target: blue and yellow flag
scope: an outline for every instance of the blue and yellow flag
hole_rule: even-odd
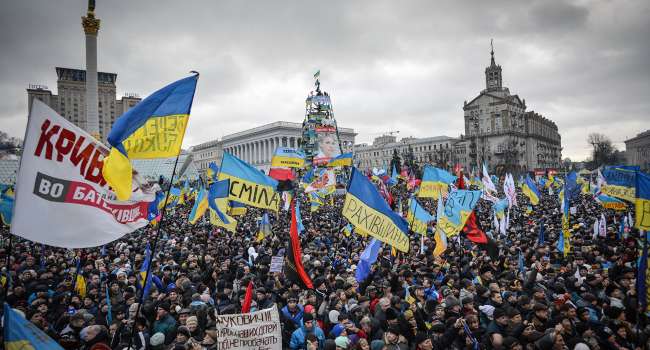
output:
[[[463,190],[453,190],[449,195],[445,203],[444,214],[441,218],[438,218],[438,229],[442,230],[448,237],[458,234],[462,229],[475,206],[481,196],[481,191]]]
[[[353,229],[352,225],[349,223],[343,228],[342,232],[346,237],[350,237],[352,233]]]
[[[627,206],[625,202],[618,199],[601,193],[596,196],[595,199],[598,202],[604,207],[602,208],[610,209],[618,211],[623,211],[627,209]]]
[[[558,251],[562,252],[565,257],[567,256],[571,249],[570,239],[571,237],[570,228],[569,205],[569,197],[566,193],[566,184],[560,194],[562,214],[562,231],[559,235],[559,239],[557,245]]]
[[[169,197],[167,205],[167,208],[174,208],[179,202],[181,194],[181,189],[177,187],[172,187],[170,190]]]
[[[245,215],[247,211],[247,207],[242,203],[235,201],[230,201],[230,208],[229,215],[234,216],[236,216]]]
[[[635,202],[636,194],[636,178],[638,171],[632,170],[635,168],[627,168],[620,166],[605,167],[602,172],[605,182],[600,189],[601,192],[607,195],[632,202]]]
[[[4,348],[8,350],[36,349],[41,350],[64,350],[61,346],[35,325],[27,320],[23,317],[6,303],[4,303]]]
[[[261,242],[266,236],[271,234],[272,232],[272,227],[269,218],[268,213],[265,212],[262,217],[259,223],[258,235],[256,240],[257,242]]]
[[[196,199],[193,207],[188,217],[189,223],[194,224],[202,217],[209,206],[208,196],[208,192],[203,188],[201,188],[198,195]]]
[[[144,290],[140,300],[144,300],[148,294],[151,285],[152,279],[152,272],[147,277],[147,272],[151,263],[151,250],[148,242],[145,248],[145,256],[143,264],[140,269],[139,275],[139,279],[140,287]]]
[[[436,211],[437,218],[437,222],[435,231],[434,235],[434,239],[436,244],[433,253],[433,255],[437,257],[443,254],[446,249],[447,249],[448,245],[447,236],[444,231],[440,229],[441,225],[440,221],[444,214],[444,209],[443,200],[440,194],[437,201],[437,213]]]
[[[310,212],[314,212],[318,210],[324,203],[324,199],[320,196],[318,192],[313,192],[307,193],[310,200]]]
[[[208,192],[208,204],[211,210],[215,212],[215,213],[224,224],[229,224],[229,220],[227,215],[227,210],[222,210],[217,204],[220,200],[227,206],[229,202],[228,199],[229,183],[230,183],[228,179],[225,180],[217,181],[210,184]]]
[[[221,180],[230,179],[230,184],[229,199],[263,209],[270,209],[276,211],[279,209],[280,197],[276,190],[278,183],[277,181],[261,172],[249,164],[226,152],[224,152],[222,161],[221,170],[218,177]]]
[[[15,195],[13,189],[9,187],[3,191],[0,195],[0,220],[4,225],[9,226],[11,225],[12,213],[15,199]]]
[[[229,208],[229,202],[227,198],[217,198],[215,201],[217,206],[219,210],[223,215],[218,215],[217,211],[216,211],[211,208],[209,210],[209,217],[210,223],[214,226],[222,227],[231,232],[235,234],[238,222],[235,218],[223,213],[228,212]],[[225,221],[221,219],[225,217]]]
[[[206,171],[207,179],[209,183],[210,183],[217,180],[217,177],[219,173],[219,169],[215,162],[210,162]]]
[[[157,91],[137,104],[116,120],[107,138],[112,147],[109,154],[103,161],[102,175],[115,192],[118,199],[125,200],[130,199],[132,188],[132,166],[129,159],[146,159],[176,157],[180,152],[182,143],[189,117],[198,78],[198,73],[177,81]]]
[[[505,215],[505,211],[508,207],[508,202],[507,198],[502,198],[504,199],[501,199],[495,203],[494,204],[493,209],[494,213],[498,219],[502,219]]]
[[[353,158],[353,154],[351,153],[343,153],[333,158],[328,162],[327,167],[335,167],[352,166]]]
[[[540,193],[536,185],[530,177],[531,176],[527,175],[524,183],[523,184],[522,191],[529,199],[532,205],[537,205],[539,204],[539,200],[541,197]]]
[[[81,297],[81,299],[85,298],[87,289],[86,282],[86,281],[81,270],[81,260],[77,258],[76,267],[76,278],[75,282],[74,287],[75,292]]]
[[[636,195],[635,206],[636,212],[635,227],[641,230],[650,231],[650,176],[644,173],[638,172],[636,179]]]
[[[409,208],[407,214],[407,221],[408,221],[412,231],[418,233],[422,235],[426,234],[428,225],[432,221],[436,218],[426,211],[417,201],[414,197],[411,197],[409,201]]]
[[[305,161],[305,154],[301,151],[294,148],[282,147],[278,147],[273,155],[271,163],[271,167],[292,168],[303,168]]]
[[[444,197],[448,191],[448,185],[452,183],[456,180],[456,177],[444,170],[426,164],[424,171],[418,194],[418,197],[422,197],[437,198],[439,193]]]
[[[407,235],[408,229],[408,223],[401,217],[394,213],[372,183],[360,172],[355,168],[353,168],[347,191],[343,208],[343,214],[356,229],[374,237],[390,245],[403,252],[408,252],[409,246],[409,239]]]

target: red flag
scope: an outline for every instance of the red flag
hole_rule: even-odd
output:
[[[300,242],[298,235],[297,223],[295,209],[295,200],[293,200],[291,204],[291,214],[292,216],[290,230],[290,238],[289,245],[285,257],[285,274],[289,280],[307,289],[313,289],[313,285],[311,280],[305,271],[302,262],[302,256]]]
[[[293,172],[291,168],[271,168],[269,172],[269,176],[274,179],[279,180],[294,180],[295,178],[294,172]]]
[[[486,234],[479,228],[476,222],[476,215],[473,210],[467,220],[465,227],[463,229],[468,239],[473,242],[479,244],[486,244],[488,241]]]
[[[458,176],[457,184],[457,188],[460,189],[465,189],[464,175],[463,174],[462,170],[459,170],[459,172],[457,172],[457,178]]]
[[[242,305],[242,313],[249,313],[251,308],[252,299],[253,293],[253,281],[251,280],[248,285],[246,291],[244,301]]]

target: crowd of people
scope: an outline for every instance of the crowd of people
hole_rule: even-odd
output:
[[[157,228],[148,226],[103,247],[69,250],[43,246],[14,237],[10,248],[8,229],[2,227],[3,249],[0,254],[4,273],[2,293],[4,300],[66,349],[217,349],[219,338],[215,325],[215,315],[240,313],[249,281],[254,284],[252,310],[268,309],[276,305],[280,313],[283,349],[554,349],[593,349],[630,350],[648,347],[647,315],[638,306],[635,284],[641,238],[637,229],[620,234],[618,222],[625,213],[606,210],[588,194],[572,200],[570,252],[565,256],[555,247],[562,227],[559,197],[544,190],[539,204],[527,211],[528,199],[518,192],[519,205],[510,208],[509,227],[504,235],[493,228],[492,203],[481,199],[475,209],[480,227],[495,241],[497,250],[473,243],[460,235],[449,239],[447,249],[439,258],[432,254],[436,242],[430,233],[423,238],[411,232],[410,252],[395,254],[384,244],[369,276],[359,283],[355,277],[356,265],[370,238],[342,232],[347,223],[341,214],[344,196],[338,196],[311,213],[308,199],[301,200],[304,231],[300,237],[303,265],[315,288],[306,290],[280,273],[269,271],[272,257],[286,254],[291,216],[287,210],[269,214],[273,233],[258,241],[258,221],[264,211],[250,207],[239,219],[236,233],[212,226],[206,219],[192,226],[187,219],[192,202],[168,210],[157,240]],[[151,268],[153,276],[148,293],[142,300],[141,271],[147,243],[155,250]],[[404,210],[411,193],[402,182],[390,189],[396,210],[401,200]],[[594,236],[593,223],[603,212],[608,223],[606,237]],[[420,199],[420,203],[435,215],[436,204],[434,200]],[[77,272],[83,276],[86,284],[83,294],[77,286]]]

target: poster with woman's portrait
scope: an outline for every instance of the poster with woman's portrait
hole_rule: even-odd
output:
[[[338,137],[335,131],[330,128],[323,128],[323,130],[319,130],[317,127],[317,149],[313,159],[313,165],[319,165],[326,164],[331,159],[341,154]]]

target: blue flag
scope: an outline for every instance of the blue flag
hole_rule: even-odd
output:
[[[300,201],[298,200],[296,200],[296,211],[297,229],[299,234],[303,234],[302,233],[305,229],[303,224],[302,222],[300,208]]]
[[[373,238],[366,247],[362,253],[356,270],[355,275],[356,280],[360,283],[367,278],[370,273],[371,266],[376,262],[382,243],[379,239]]]
[[[15,311],[6,303],[4,303],[4,343],[5,349],[28,349],[51,350],[63,350],[63,348],[35,325],[28,321]]]
[[[538,244],[542,244],[545,243],[545,221],[542,219],[540,223],[540,226],[538,238]]]
[[[140,282],[142,289],[143,287],[143,292],[140,300],[142,301],[147,295],[149,290],[151,284],[152,274],[151,272],[147,279],[147,273],[149,266],[151,263],[151,252],[149,243],[147,243],[145,250],[145,259],[143,264],[140,270]]]

